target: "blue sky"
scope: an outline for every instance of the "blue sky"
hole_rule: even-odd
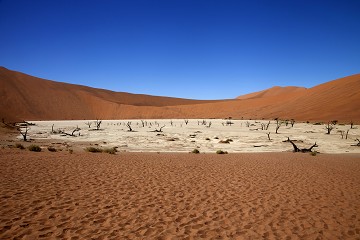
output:
[[[225,99],[275,86],[298,86],[311,87],[328,81],[360,72],[360,0],[321,1],[293,0],[284,1],[268,0],[239,1],[221,0],[216,1],[208,0],[130,0],[126,1],[116,0],[97,1],[93,0],[0,0],[0,66],[43,78],[117,91],[197,99]]]

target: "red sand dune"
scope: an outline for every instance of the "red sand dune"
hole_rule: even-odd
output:
[[[307,89],[302,87],[297,87],[293,86],[283,87],[276,86],[262,91],[251,93],[237,97],[237,99],[250,99],[257,98],[270,97],[285,94],[295,93],[303,91]]]
[[[276,87],[230,100],[205,101],[154,96],[117,92],[46,80],[34,77],[0,67],[0,118],[5,118],[6,121],[33,120],[78,119],[93,119],[97,118],[106,119],[172,118],[223,118],[227,117],[259,119],[263,118],[270,119],[277,117],[305,121],[322,121],[337,120],[345,122],[351,121],[360,122],[360,109],[358,105],[360,98],[360,74],[355,75],[328,82],[309,89],[292,87],[280,88]]]

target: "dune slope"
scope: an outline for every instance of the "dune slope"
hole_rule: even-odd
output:
[[[268,119],[279,117],[288,119],[292,118],[303,121],[322,121],[337,120],[345,122],[351,121],[360,122],[360,109],[357,104],[360,100],[360,74],[331,81],[309,89],[298,87],[276,87],[266,90],[242,96],[237,99],[229,100],[213,100],[205,101],[134,94],[119,92],[45,80],[0,67],[0,118],[4,118],[8,121],[33,120],[50,120],[93,119],[97,118],[106,119],[173,118],[222,118],[231,117],[235,118]]]

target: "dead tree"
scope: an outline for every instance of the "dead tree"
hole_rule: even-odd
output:
[[[267,133],[267,134],[269,141],[271,141],[270,134],[270,132]]]
[[[344,137],[345,131],[344,130],[341,130],[337,131],[341,134],[342,140]]]
[[[263,123],[261,123],[261,129],[264,130],[268,130],[270,124],[270,120],[267,124]]]
[[[288,126],[289,120],[287,118],[285,121],[285,126]]]
[[[145,122],[142,120],[141,119],[142,127],[145,127]]]
[[[173,121],[171,119],[170,124],[172,127],[173,125]]]
[[[291,126],[293,127],[295,122],[295,121],[296,120],[292,119],[290,121]]]
[[[29,129],[27,125],[23,128],[25,128],[23,131],[21,127],[18,128],[18,130],[23,137],[23,140],[26,141],[27,141],[27,137],[28,131],[30,128]]]
[[[210,121],[207,127],[210,128],[212,124],[212,122]]]
[[[89,127],[87,128],[91,128],[92,122],[89,121],[89,122],[84,123]]]
[[[162,132],[162,129],[167,125],[164,125],[158,129],[153,130],[152,132]]]
[[[72,132],[73,133],[67,133],[62,130],[59,130],[59,133],[63,135],[61,136],[69,136],[76,137],[75,134],[75,132],[82,130],[77,126]],[[80,137],[80,133],[79,131],[79,135]]]
[[[96,129],[97,130],[101,129],[100,128],[100,126],[102,122],[102,120],[98,120],[98,119],[95,121]]]
[[[287,141],[291,143],[292,144],[294,149],[293,152],[300,152],[304,153],[308,152],[312,152],[312,150],[314,147],[318,147],[318,145],[316,143],[309,148],[301,148],[303,149],[298,148],[294,142],[288,137]]]
[[[351,130],[353,128],[353,124],[354,124],[352,120],[350,123]]]
[[[228,121],[226,121],[226,126],[232,126],[230,125],[235,124],[230,120]]]
[[[250,122],[248,121],[246,121],[245,125],[247,126],[245,127],[250,127]]]
[[[327,134],[330,134],[333,129],[334,129],[334,125],[332,123],[328,122],[328,123],[325,127],[325,128],[327,131],[326,135]]]
[[[72,131],[71,136],[76,136],[73,134],[76,134],[74,133],[81,130],[78,126]],[[79,134],[80,136],[80,131]]]
[[[132,132],[133,132],[133,130],[131,126],[131,122],[127,122],[126,126],[127,126],[129,130],[127,131]]]
[[[187,125],[189,121],[188,119],[184,119],[185,124]]]
[[[348,138],[348,134],[350,129],[349,129],[345,132],[344,130],[340,130],[338,131],[341,135],[342,139],[344,139],[344,135],[346,140]]]
[[[277,121],[276,125],[277,123],[276,128],[276,129],[275,133],[278,134],[278,131],[280,127],[282,124],[282,122],[278,121]]]

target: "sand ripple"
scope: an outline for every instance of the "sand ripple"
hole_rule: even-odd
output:
[[[158,154],[122,153],[114,156],[105,154],[77,153],[71,155],[67,153],[34,153],[15,150],[0,150],[0,192],[0,239],[163,239],[348,239],[360,239],[360,155],[325,155],[311,156],[307,154],[282,153],[246,154],[232,154],[221,156],[213,154]]]

